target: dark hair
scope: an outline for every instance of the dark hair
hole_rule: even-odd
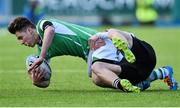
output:
[[[8,27],[8,31],[13,34],[14,34],[18,31],[21,31],[27,28],[28,27],[35,28],[35,26],[31,21],[24,17],[19,17],[15,18],[12,22],[9,23]]]

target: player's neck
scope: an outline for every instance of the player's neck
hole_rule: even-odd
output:
[[[38,38],[37,44],[40,46],[42,46],[42,40],[40,36],[39,35],[37,36]]]

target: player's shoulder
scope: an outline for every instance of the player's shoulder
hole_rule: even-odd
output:
[[[42,19],[38,21],[37,26],[40,27],[46,22],[48,21],[51,22],[51,20],[49,19]]]
[[[36,26],[37,29],[40,30],[44,31],[44,26],[49,25],[50,25],[50,26],[54,24],[52,23],[56,21],[52,19],[46,19],[48,18],[39,20]]]

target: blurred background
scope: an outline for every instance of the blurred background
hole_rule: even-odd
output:
[[[29,18],[32,22],[37,23],[38,20],[44,17],[53,18],[57,18],[66,21],[82,25],[96,26],[105,25],[112,25],[116,26],[123,25],[131,25],[135,26],[144,25],[167,26],[176,26],[180,25],[180,0],[0,0],[0,26],[2,27],[7,26],[8,22],[13,18],[17,16],[25,16]]]

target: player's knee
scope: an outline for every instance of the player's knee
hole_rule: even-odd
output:
[[[92,74],[92,81],[95,85],[100,86],[102,86],[102,81],[98,76],[93,73]]]

